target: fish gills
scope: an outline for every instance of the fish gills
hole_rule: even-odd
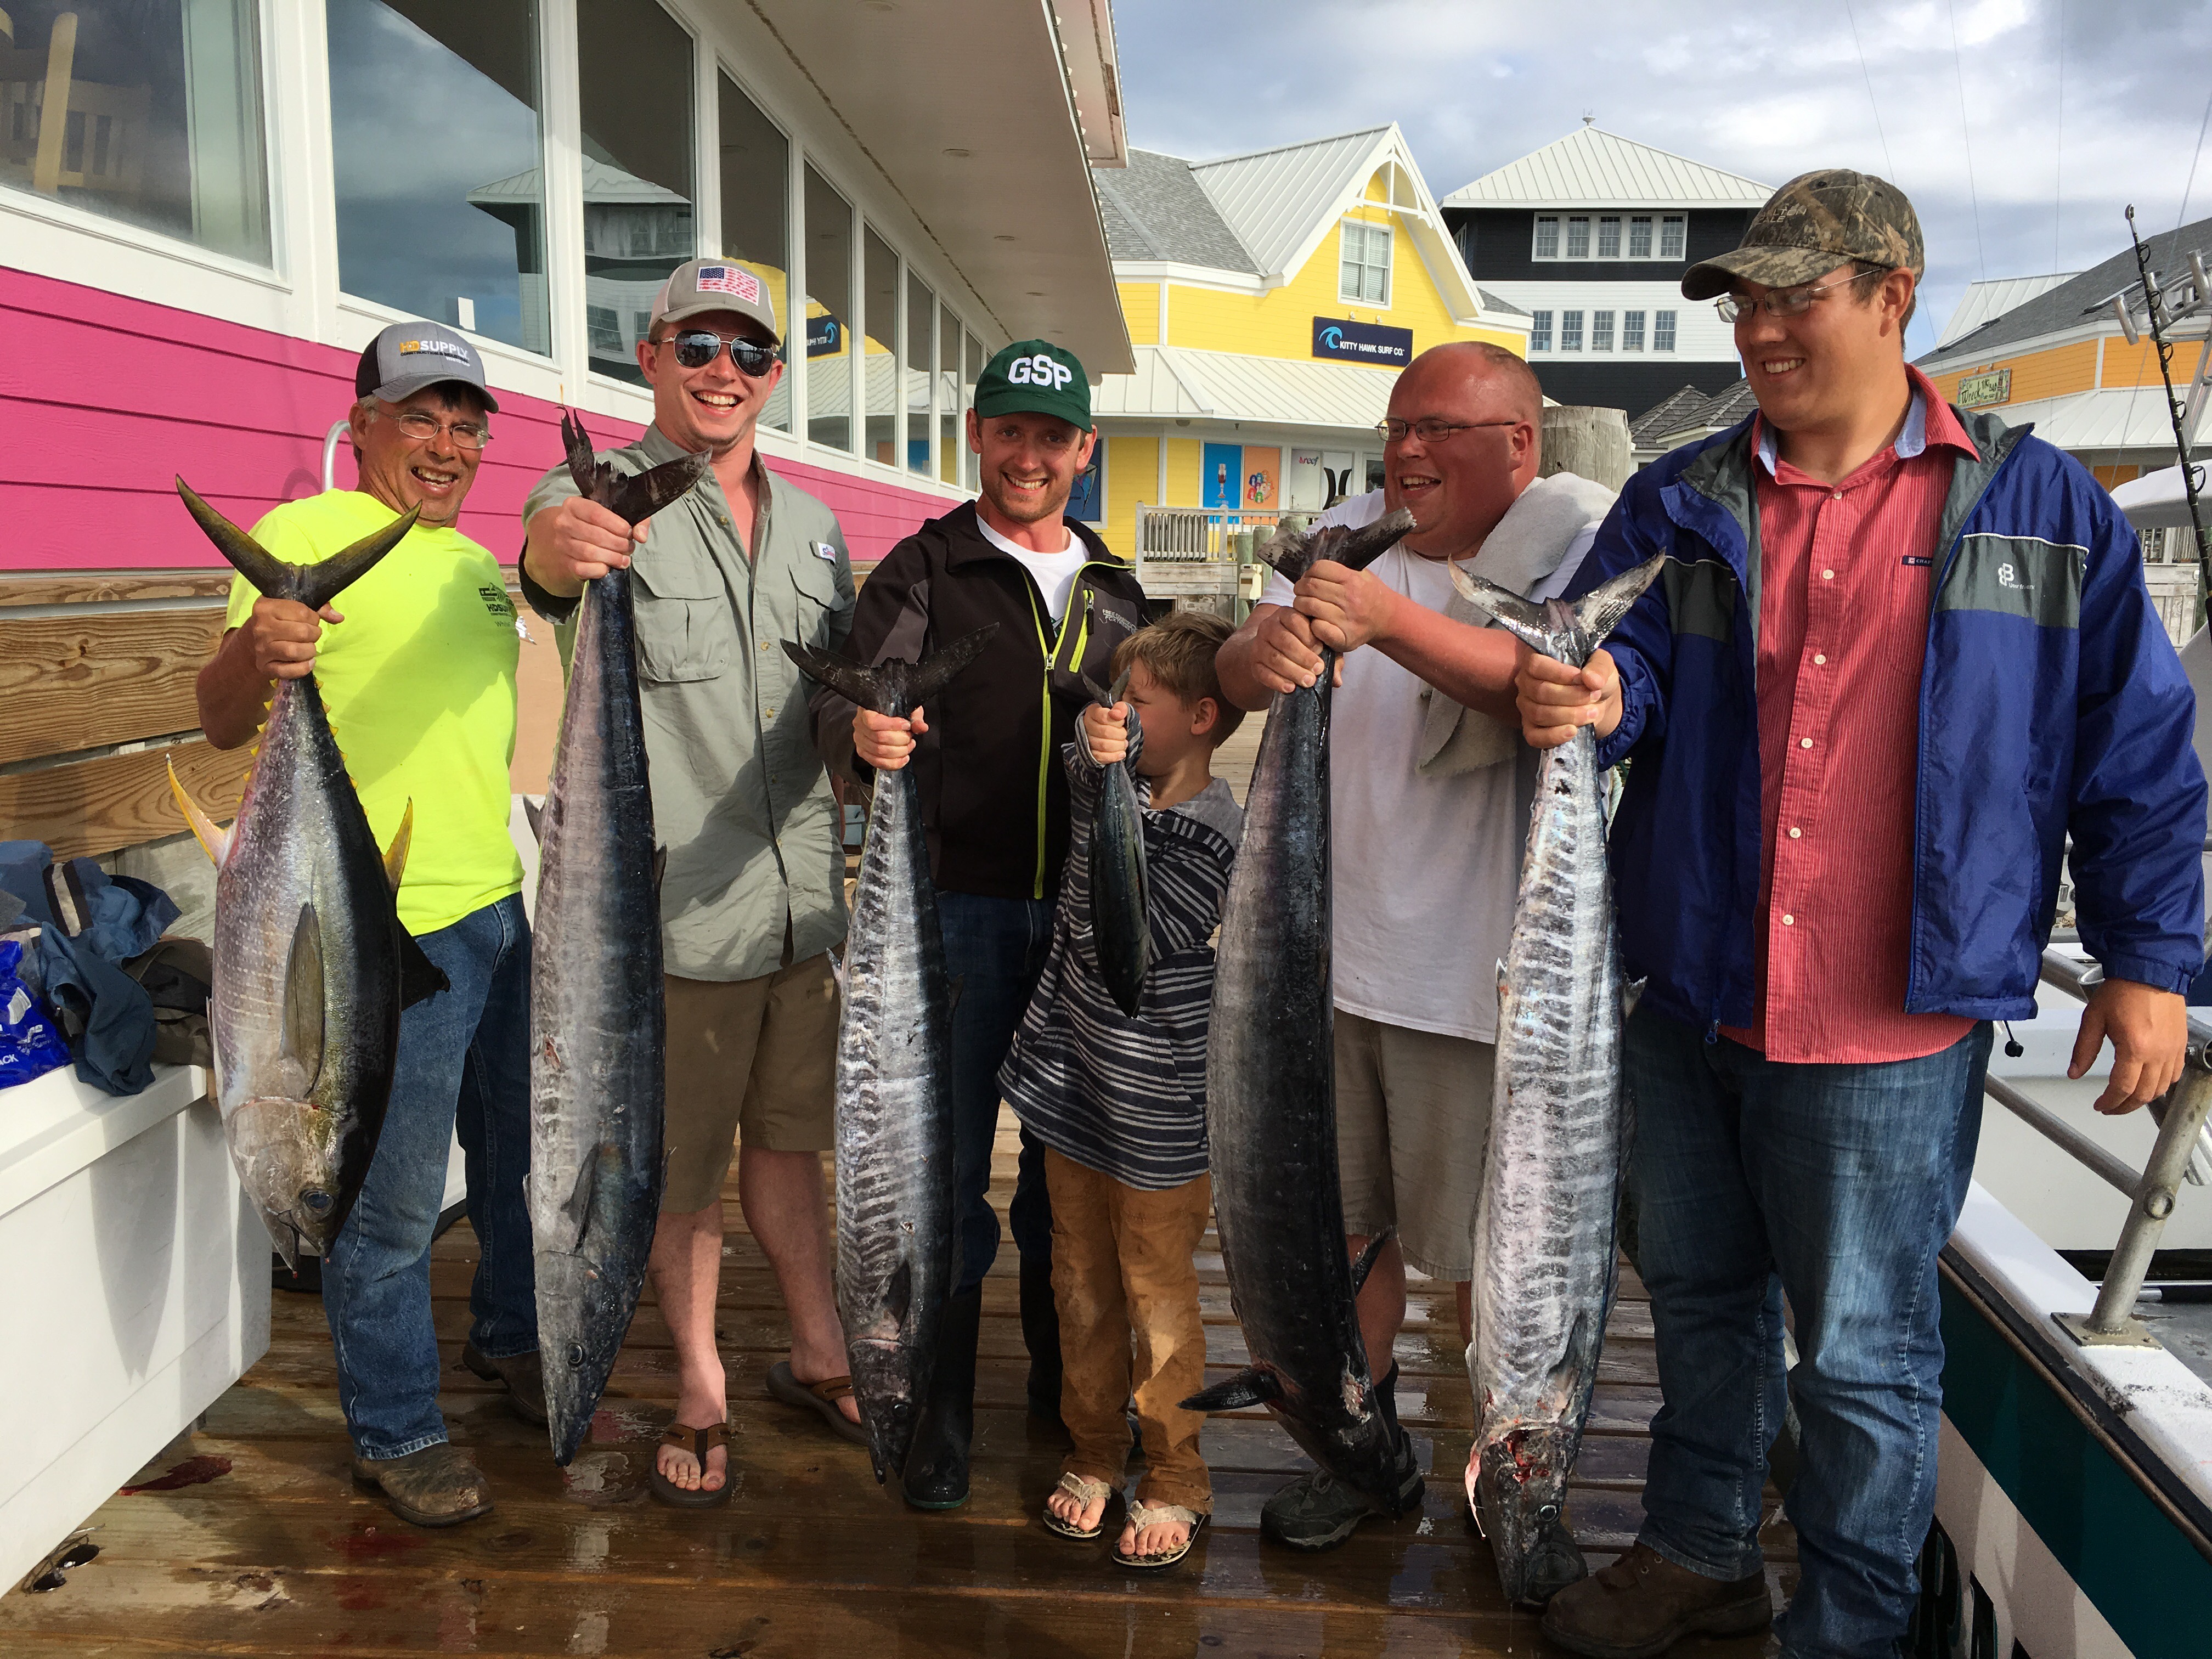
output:
[[[218,868],[210,1013],[216,1097],[234,1168],[286,1264],[296,1267],[299,1253],[327,1255],[365,1181],[388,1103],[403,1006],[445,984],[397,919],[395,890],[345,769],[313,675],[276,683],[236,822],[222,832],[170,774],[173,795]],[[178,479],[184,505],[228,562],[261,593],[320,609],[381,560],[415,526],[413,512],[319,563],[300,567],[276,559]],[[404,863],[404,827],[394,849]]]
[[[1377,1401],[1353,1302],[1373,1249],[1358,1267],[1348,1260],[1338,1175],[1334,1091],[1328,723],[1334,655],[1327,652],[1316,684],[1273,697],[1248,793],[1244,831],[1223,906],[1207,1057],[1207,1113],[1216,1218],[1234,1304],[1253,1361],[1248,1371],[1182,1402],[1187,1410],[1218,1411],[1262,1402],[1320,1467],[1383,1513],[1398,1511],[1399,1440]],[[1402,510],[1362,531],[1285,532],[1267,550],[1278,570],[1294,580],[1321,559],[1362,568],[1413,527]]]
[[[1466,1481],[1509,1601],[1537,1606],[1588,1571],[1563,1515],[1567,1490],[1594,1385],[1616,1277],[1616,1217],[1632,1118],[1620,1071],[1622,1035],[1632,993],[1625,987],[1616,937],[1595,731],[1588,726],[1541,757],[1507,958],[1500,964],[1493,1112],[1476,1224],[1475,1326],[1469,1370],[1480,1420]],[[1572,606],[1558,600],[1538,605],[1453,568],[1460,592],[1538,652],[1579,668],[1658,574],[1664,559],[1655,559],[1600,586]]]
[[[527,1186],[549,1437],[556,1463],[569,1463],[595,1413],[641,1294],[663,1190],[665,1012],[655,839],[636,660],[634,601],[627,568],[592,581],[580,601],[555,768],[540,823],[540,876],[533,931],[532,995],[532,1165]],[[580,422],[564,410],[563,430],[570,471],[582,494],[635,524],[696,483],[708,464],[701,453],[626,478],[595,459]]]
[[[950,986],[913,766],[877,775],[845,951],[836,1085],[836,1295],[854,1389],[879,1484],[902,1478],[929,1387],[945,1303],[953,1284],[955,1253]],[[869,667],[787,641],[783,647],[802,672],[862,708],[901,716],[927,702],[974,659],[997,629],[993,623],[915,663],[890,659]]]
[[[1127,759],[1104,768],[1087,849],[1092,938],[1101,976],[1119,1009],[1132,1018],[1138,1013],[1143,980],[1151,963],[1143,817]],[[1109,691],[1090,687],[1101,706],[1109,708],[1124,699],[1130,675],[1126,669]],[[1137,719],[1133,708],[1127,720],[1133,724]]]

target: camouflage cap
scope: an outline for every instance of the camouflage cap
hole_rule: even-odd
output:
[[[1799,176],[1778,190],[1751,222],[1738,249],[1692,266],[1681,278],[1681,293],[1691,301],[1716,298],[1741,279],[1775,288],[1813,283],[1850,259],[1890,269],[1908,269],[1917,281],[1924,273],[1923,240],[1916,214],[1905,195],[1885,179],[1847,169],[1825,169]]]

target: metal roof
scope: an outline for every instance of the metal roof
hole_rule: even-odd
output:
[[[2174,431],[2162,388],[2155,383],[2136,387],[2097,389],[2001,406],[1993,411],[2010,426],[2033,423],[2037,436],[2069,453],[2146,448],[2172,455]],[[2199,419],[2191,447],[2201,444],[2212,428],[2212,409]]]
[[[1398,371],[1328,362],[1272,358],[1178,347],[1139,344],[1133,348],[1137,371],[1132,375],[1109,375],[1093,383],[1093,415],[1104,417],[1231,420],[1266,427],[1305,427],[1346,432],[1369,428],[1384,417]]]
[[[1605,207],[1759,207],[1772,195],[1774,187],[1586,125],[1560,139],[1472,181],[1443,199],[1446,206]]]
[[[1264,276],[1287,276],[1303,264],[1302,250],[1314,228],[1334,220],[1350,197],[1360,194],[1397,133],[1395,125],[1194,164],[1189,168]]]
[[[1172,262],[1259,275],[1261,269],[1227,222],[1185,160],[1160,153],[1132,149],[1125,169],[1094,172],[1111,256],[1117,260]]]
[[[2133,248],[2125,246],[2110,258],[1950,339],[1917,362],[1925,369],[1991,358],[2024,342],[2100,324],[2116,335],[2119,328],[2105,307],[2114,295],[2137,289],[2139,280]],[[2212,261],[2212,217],[2143,239],[2151,269],[2169,276],[2186,274],[2188,252],[2198,250]]]
[[[1969,285],[1943,331],[1936,349],[1942,349],[1982,325],[2077,276],[2080,272],[2062,272],[2044,275],[1980,280]]]

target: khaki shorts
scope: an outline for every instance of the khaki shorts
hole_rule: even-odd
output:
[[[1431,1277],[1459,1283],[1472,1278],[1475,1213],[1481,1187],[1492,1103],[1496,1048],[1492,1044],[1382,1024],[1339,1009],[1334,1013],[1334,1069],[1340,1187],[1347,1234],[1370,1237],[1395,1224],[1407,1265]]]
[[[665,1133],[667,1170],[662,1208],[678,1214],[702,1210],[720,1198],[738,1139],[766,1150],[820,1152],[834,1146],[834,1079],[840,1004],[829,956],[824,953],[762,977],[726,983],[666,977]]]

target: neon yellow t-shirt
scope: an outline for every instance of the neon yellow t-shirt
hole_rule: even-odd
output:
[[[418,528],[332,603],[345,622],[324,627],[315,672],[333,732],[379,846],[388,846],[411,798],[415,823],[397,908],[402,923],[416,936],[450,926],[477,909],[520,891],[523,872],[509,832],[509,769],[515,738],[519,640],[501,572],[490,553],[453,528]],[[253,538],[276,558],[295,563],[315,563],[392,521],[392,510],[364,492],[334,490],[276,507],[252,528]],[[227,626],[240,626],[259,595],[240,576],[232,583]]]

